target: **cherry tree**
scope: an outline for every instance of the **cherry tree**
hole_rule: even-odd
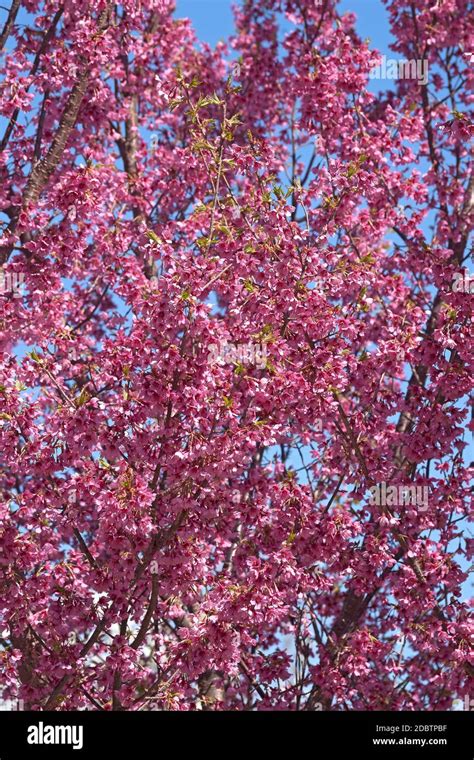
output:
[[[22,699],[30,709],[177,710],[390,710],[447,709],[468,694],[473,673],[468,606],[464,588],[473,545],[466,525],[469,514],[468,400],[472,387],[471,293],[452,284],[467,268],[474,193],[468,141],[472,133],[473,37],[468,0],[387,0],[395,57],[428,65],[427,82],[411,77],[369,87],[380,55],[356,33],[356,19],[331,0],[245,0],[235,9],[236,35],[213,49],[197,41],[189,21],[177,18],[170,0],[14,0],[3,13],[0,105],[1,243],[0,345],[1,675],[3,698]]]

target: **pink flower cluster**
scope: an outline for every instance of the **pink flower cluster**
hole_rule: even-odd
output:
[[[386,0],[397,55],[411,61],[423,50],[429,64],[429,83],[405,78],[377,97],[368,86],[377,55],[356,33],[354,14],[341,15],[334,0],[254,0],[235,10],[236,33],[227,46],[198,45],[189,22],[178,19],[166,0],[70,0],[28,0],[26,21],[12,8],[1,33],[0,264],[23,276],[21,298],[5,292],[0,299],[0,677],[3,699],[22,699],[29,709],[306,710],[447,709],[473,692],[472,625],[464,586],[473,543],[469,535],[468,397],[472,392],[472,295],[452,288],[453,277],[467,265],[474,212],[474,184],[466,142],[473,129],[472,72],[463,53],[473,45],[467,0]],[[208,361],[212,345],[260,346],[266,362]],[[420,509],[414,500],[369,499],[380,485],[430,494]],[[229,76],[229,49],[240,62]]]

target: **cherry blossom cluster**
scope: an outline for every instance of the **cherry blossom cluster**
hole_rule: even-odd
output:
[[[355,14],[343,12],[334,0],[248,0],[235,8],[235,35],[213,48],[198,41],[189,21],[178,18],[170,0],[33,0],[12,2],[0,18],[0,197],[0,267],[26,284],[18,297],[0,297],[0,697],[36,710],[438,710],[471,703],[473,692],[472,624],[465,587],[474,544],[469,529],[471,467],[468,450],[472,380],[472,299],[452,282],[469,264],[470,238],[474,217],[474,178],[469,163],[469,139],[473,133],[473,70],[467,54],[474,50],[468,0],[386,0],[395,57],[407,61],[427,61],[421,77],[398,78],[376,96],[369,78],[381,55],[357,35]],[[259,346],[265,361],[208,361],[214,346]]]

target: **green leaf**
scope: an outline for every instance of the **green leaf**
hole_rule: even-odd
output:
[[[161,242],[160,238],[157,236],[155,232],[151,230],[147,230],[146,233],[147,237],[157,244],[160,244]]]
[[[91,397],[86,387],[82,388],[80,395],[79,395],[75,400],[76,407],[79,408],[83,406]]]

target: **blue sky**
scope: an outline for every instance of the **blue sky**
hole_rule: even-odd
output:
[[[190,18],[199,38],[200,39],[214,45],[220,40],[228,38],[234,31],[231,0],[177,0],[176,16]],[[371,38],[371,45],[387,55],[390,51],[388,47],[390,39],[388,17],[385,7],[380,0],[343,0],[339,4],[340,12],[352,11],[358,16],[357,28],[361,38]]]

